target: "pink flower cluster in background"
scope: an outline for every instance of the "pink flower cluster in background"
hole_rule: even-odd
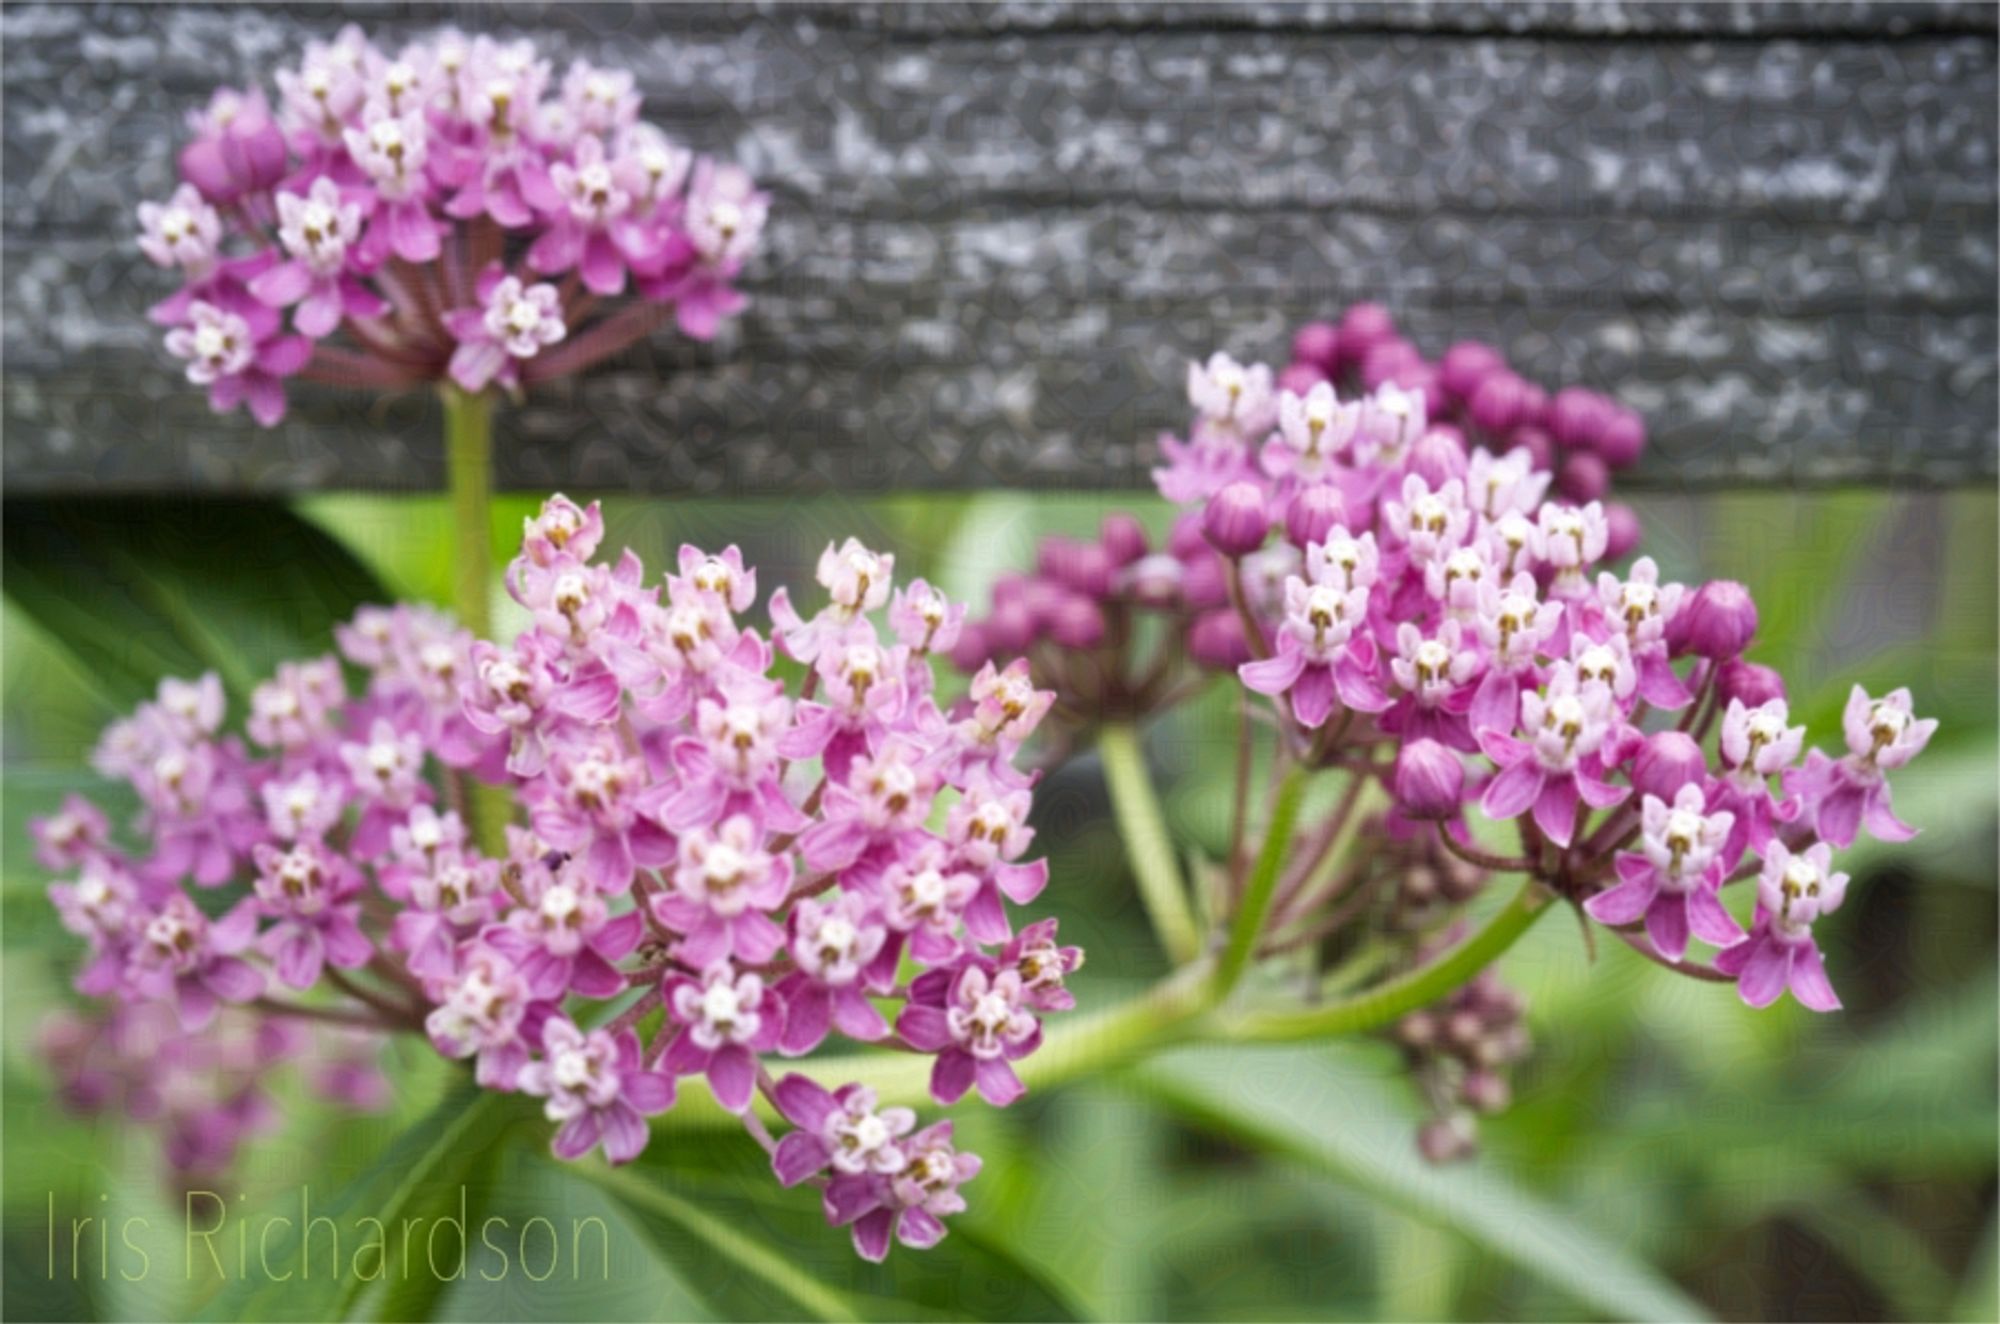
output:
[[[1082,960],[1046,919],[1015,930],[1007,905],[1032,902],[1047,882],[1046,863],[1030,858],[1032,778],[1014,769],[1015,754],[1050,706],[1021,664],[984,668],[957,702],[939,701],[929,660],[953,644],[963,612],[921,580],[896,586],[894,559],[850,540],[819,560],[824,600],[805,618],[782,589],[772,596],[770,639],[739,620],[757,597],[756,575],[733,547],[714,556],[686,546],[663,583],[650,583],[634,553],[600,561],[601,514],[554,497],[531,522],[506,582],[533,624],[509,646],[479,641],[424,607],[367,608],[338,632],[339,654],[286,665],[252,694],[242,736],[228,733],[219,681],[164,681],[156,700],[105,733],[95,763],[139,794],[138,847],[120,849],[103,814],[80,798],[34,828],[43,864],[68,876],[50,890],[67,926],[89,944],[78,989],[112,1002],[116,1019],[175,1011],[178,1041],[243,1008],[266,1017],[421,1033],[489,1088],[540,1097],[561,1157],[635,1158],[684,1078],[697,1074],[770,1150],[784,1184],[813,1183],[863,1255],[935,1243],[978,1161],[954,1149],[949,1122],[919,1130],[908,1108],[879,1108],[860,1084],[829,1092],[803,1075],[772,1076],[772,1064],[812,1052],[831,1035],[932,1056],[931,1094],[947,1104],[973,1091],[1003,1107],[1024,1092],[1013,1065],[1039,1046],[1042,1016],[1072,1005],[1063,980]],[[521,813],[490,846],[475,839],[482,788],[499,786]],[[797,1129],[774,1141],[750,1110],[760,1090]],[[780,653],[806,669],[796,694],[772,674]],[[86,1092],[86,1052],[65,1050],[73,1093]],[[214,1153],[230,1148],[229,1114],[205,1122]],[[342,660],[366,679],[351,693]]]
[[[733,284],[762,234],[769,201],[740,167],[697,155],[639,119],[641,101],[630,72],[573,61],[560,76],[529,42],[443,31],[390,53],[350,25],[329,42],[310,42],[299,65],[276,72],[277,106],[259,89],[220,88],[189,123],[193,136],[178,158],[181,183],[168,200],[139,206],[140,248],[149,260],[182,276],[183,288],[151,311],[171,352],[220,413],[244,404],[267,427],[284,416],[286,380],[295,377],[384,390],[449,379],[468,391],[523,385],[577,371],[644,337],[671,315],[685,335],[706,340],[746,302]]]
[[[1574,387],[1551,395],[1517,375],[1491,347],[1465,342],[1428,363],[1374,305],[1300,331],[1282,372],[1217,354],[1187,372],[1194,418],[1185,438],[1164,438],[1157,487],[1184,511],[1157,552],[1135,517],[1110,515],[1097,541],[1047,540],[1034,574],[1001,580],[989,616],[968,624],[955,657],[963,667],[1024,650],[1056,697],[1055,729],[1073,739],[1097,720],[1155,712],[1200,689],[1203,674],[1234,673],[1279,731],[1280,765],[1345,770],[1377,786],[1391,807],[1370,835],[1428,882],[1374,919],[1422,949],[1410,912],[1433,924],[1492,872],[1525,873],[1676,972],[1735,985],[1744,1003],[1763,1008],[1787,993],[1817,1012],[1839,1008],[1812,926],[1843,902],[1848,880],[1831,854],[1864,831],[1889,842],[1914,835],[1892,810],[1888,775],[1922,751],[1937,723],[1916,716],[1909,691],[1851,693],[1838,752],[1806,751],[1778,673],[1749,659],[1759,613],[1740,583],[1671,584],[1644,554],[1631,512],[1604,502],[1610,472],[1638,458],[1646,435],[1636,414]],[[1462,1021],[1472,1086],[1461,1101],[1488,1111],[1506,1097],[1490,1070],[1515,1054],[1485,1051],[1484,1012],[1442,1007],[1405,1030],[1405,1047],[1430,1061]],[[1318,911],[1304,874],[1279,883],[1279,926],[1317,940],[1367,915],[1355,907],[1381,872],[1364,866]],[[1461,1120],[1447,1115],[1425,1140],[1441,1156],[1465,1151]],[[1495,854],[1470,829],[1477,823],[1506,825],[1514,845]],[[1755,901],[1740,918],[1722,904],[1728,887],[1753,882]],[[1475,875],[1442,898],[1435,880],[1471,865]],[[1716,951],[1710,962],[1690,954],[1696,941]]]

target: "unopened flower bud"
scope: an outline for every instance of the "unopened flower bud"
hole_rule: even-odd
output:
[[[1621,469],[1636,463],[1648,443],[1644,420],[1634,411],[1614,405],[1606,425],[1598,437],[1595,449],[1613,469]]]
[[[1234,673],[1237,668],[1253,659],[1241,616],[1234,609],[1222,608],[1208,611],[1199,616],[1190,628],[1187,644],[1189,655],[1196,665],[1206,670]]]
[[[1699,743],[1686,733],[1669,730],[1656,733],[1649,737],[1633,762],[1630,777],[1634,789],[1642,795],[1652,795],[1672,805],[1678,790],[1689,784],[1700,785],[1706,774],[1707,759]]]
[[[1737,657],[1722,663],[1717,673],[1718,699],[1726,707],[1731,700],[1740,700],[1746,708],[1755,709],[1774,699],[1785,699],[1786,688],[1782,677],[1775,669]]]
[[[1505,1077],[1494,1071],[1479,1069],[1467,1073],[1461,1084],[1460,1093],[1465,1103],[1477,1112],[1491,1114],[1504,1110],[1511,1100],[1511,1089]]]
[[[1303,396],[1320,383],[1328,380],[1326,372],[1317,364],[1302,362],[1294,362],[1287,365],[1279,372],[1275,383],[1278,390]]]
[[[1470,1117],[1463,1114],[1455,1114],[1451,1117],[1431,1119],[1419,1128],[1417,1141],[1419,1150],[1426,1161],[1438,1165],[1459,1161],[1471,1156],[1477,1149],[1473,1123]]]
[[[952,664],[962,672],[975,673],[993,656],[982,625],[967,622],[963,627],[950,653]]]
[[[1350,307],[1343,315],[1337,327],[1339,357],[1343,365],[1359,366],[1375,346],[1397,338],[1394,320],[1385,307],[1374,303],[1362,303]]]
[[[1642,537],[1642,525],[1635,511],[1623,503],[1613,502],[1604,507],[1607,529],[1607,538],[1604,559],[1610,561],[1621,559],[1637,547]]]
[[[1409,342],[1399,339],[1389,339],[1374,344],[1360,359],[1360,370],[1363,383],[1371,392],[1386,383],[1396,381],[1403,372],[1423,364],[1422,354]]]
[[[1528,382],[1511,372],[1496,372],[1488,375],[1480,382],[1468,402],[1468,413],[1475,426],[1490,436],[1502,436],[1524,420],[1530,404]]]
[[[1435,740],[1421,739],[1405,745],[1397,757],[1393,777],[1394,791],[1398,805],[1408,817],[1423,819],[1446,819],[1458,814],[1462,804],[1465,773],[1459,756]]]
[[[1488,376],[1508,371],[1505,358],[1497,348],[1483,342],[1465,341],[1454,344],[1448,348],[1440,361],[1440,385],[1449,396],[1460,401],[1469,400]]]
[[[1676,616],[1669,629],[1669,642],[1675,653],[1689,653],[1715,661],[1722,661],[1741,655],[1754,635],[1758,624],[1757,608],[1747,589],[1740,583],[1728,580],[1712,580],[1702,585]]]
[[[1329,533],[1336,528],[1344,527],[1347,518],[1345,502],[1339,490],[1329,484],[1319,484],[1303,489],[1293,497],[1287,508],[1285,519],[1286,535],[1291,543],[1302,549],[1312,544],[1325,542]]]
[[[1226,557],[1239,558],[1261,547],[1268,534],[1270,524],[1261,487],[1254,482],[1243,481],[1229,484],[1211,498],[1203,512],[1202,527],[1208,542]]]
[[[1067,594],[1048,614],[1047,626],[1050,637],[1058,644],[1070,649],[1091,649],[1103,642],[1106,626],[1103,612],[1095,601],[1081,594]]]
[[[1339,349],[1339,329],[1332,323],[1322,321],[1304,324],[1295,332],[1292,343],[1292,362],[1312,365],[1321,369],[1324,375],[1329,375],[1337,368]]]
[[[1610,470],[1604,460],[1592,451],[1576,450],[1566,455],[1562,462],[1556,485],[1561,495],[1579,505],[1602,499],[1610,488]]]
[[[1583,449],[1595,449],[1616,408],[1612,401],[1593,391],[1578,387],[1568,387],[1556,392],[1548,412],[1548,427],[1556,441],[1565,447]]]
[[[1429,428],[1412,447],[1407,461],[1408,471],[1422,477],[1432,490],[1437,490],[1453,479],[1462,479],[1467,472],[1468,462],[1462,434],[1458,429],[1449,425],[1436,425]]]
[[[1115,512],[1105,516],[1099,529],[1099,542],[1113,565],[1121,568],[1136,562],[1147,554],[1149,544],[1143,525],[1135,516],[1124,512]]]

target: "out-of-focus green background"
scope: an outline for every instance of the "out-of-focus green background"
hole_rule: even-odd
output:
[[[1504,959],[1504,975],[1528,994],[1536,1051],[1516,1076],[1517,1103],[1483,1128],[1480,1159],[1442,1172],[1418,1163],[1411,1138],[1418,1107],[1386,1045],[1370,1042],[1280,1050],[1182,1050],[1138,1069],[1031,1097],[1006,1113],[961,1105],[961,1134],[988,1159],[946,1244],[928,1257],[899,1249],[886,1269],[858,1265],[804,1194],[779,1191],[740,1132],[688,1131],[659,1136],[635,1173],[660,1199],[622,1203],[542,1158],[540,1124],[490,1113],[451,1143],[475,1205],[512,1218],[603,1216],[611,1227],[611,1272],[531,1282],[420,1284],[352,1301],[362,1315],[478,1319],[859,1318],[1601,1318],[1605,1316],[1989,1320],[1996,1317],[1996,503],[1992,493],[1831,493],[1642,498],[1648,548],[1672,578],[1736,577],[1755,590],[1764,622],[1755,658],[1782,667],[1811,738],[1834,745],[1848,685],[1911,685],[1921,713],[1944,719],[1929,752],[1896,779],[1897,810],[1925,832],[1907,847],[1855,849],[1848,905],[1819,931],[1848,1013],[1819,1019],[1790,1004],[1750,1014],[1727,988],[1677,980],[1611,943],[1589,964],[1575,924],[1554,916]],[[158,1261],[142,1282],[47,1273],[49,1215],[102,1209],[171,1229],[178,1212],[146,1135],[115,1122],[62,1116],[32,1046],[40,1018],[64,1001],[75,948],[46,905],[24,822],[92,779],[85,759],[119,692],[148,662],[225,651],[258,667],[296,646],[302,620],[280,550],[192,534],[161,564],[135,564],[93,546],[36,548],[32,584],[10,540],[7,583],[67,595],[93,645],[73,652],[10,600],[4,634],[4,1313],[11,1318],[162,1319],[235,1308],[213,1280]],[[900,566],[980,602],[994,574],[1027,564],[1040,532],[1090,530],[1118,498],[997,494],[852,501],[607,501],[611,546],[629,542],[657,569],[677,542],[742,543],[769,588],[807,582],[817,549],[848,532],[897,552]],[[1131,889],[1094,760],[1087,752],[1045,783],[1036,812],[1055,878],[1044,900],[1090,957],[1074,984],[1083,1007],[1110,1005],[1163,969]],[[355,1119],[290,1089],[282,1132],[254,1146],[231,1188],[247,1208],[335,1191],[361,1174],[449,1088],[449,1074],[415,1043],[395,1050],[393,1113]],[[394,595],[443,600],[449,586],[447,513],[437,500],[343,496],[304,501],[300,513],[354,551]],[[1217,849],[1225,837],[1230,711],[1220,691],[1150,732],[1170,819],[1185,846]],[[508,550],[530,501],[505,499],[494,516]]]

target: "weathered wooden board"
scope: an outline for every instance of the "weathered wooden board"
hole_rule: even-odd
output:
[[[611,6],[368,8],[362,17],[391,40],[441,21],[535,32],[554,51],[635,66],[650,117],[694,144],[743,159],[778,195],[768,246],[750,281],[754,309],[714,347],[663,337],[588,380],[544,391],[503,423],[502,480],[511,486],[743,492],[919,486],[1143,484],[1156,432],[1179,421],[1181,361],[1212,349],[1279,354],[1289,326],[1365,297],[1388,302],[1429,349],[1466,334],[1499,339],[1533,375],[1612,389],[1648,413],[1658,442],[1640,477],[1654,484],[1985,480],[1997,471],[1996,11],[1983,5],[1035,5],[985,6]],[[13,5],[4,13],[5,480],[13,491],[429,487],[441,479],[431,402],[296,388],[294,417],[274,433],[212,415],[174,372],[140,311],[167,288],[131,245],[131,208],[169,190],[182,115],[218,81],[258,78],[344,18],[335,5],[217,9]]]

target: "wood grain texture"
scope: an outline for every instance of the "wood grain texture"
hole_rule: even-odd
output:
[[[1648,414],[1657,442],[1638,478],[1659,487],[1751,482],[1959,482],[1996,473],[1996,42],[1994,9],[1976,5],[1029,5],[369,9],[368,24],[389,44],[443,20],[536,33],[560,63],[575,53],[636,68],[652,119],[696,146],[742,159],[777,195],[767,250],[752,269],[752,311],[709,348],[664,336],[588,379],[543,390],[502,422],[501,481],[509,487],[729,492],[918,487],[1143,485],[1157,431],[1181,422],[1181,361],[1214,348],[1277,356],[1290,326],[1366,297],[1388,302],[1428,350],[1465,335],[1498,339],[1533,377],[1609,388]],[[169,288],[131,244],[131,208],[170,189],[182,117],[217,82],[260,78],[343,18],[334,5],[219,9],[12,5],[4,12],[5,481],[14,492],[431,487],[443,476],[432,403],[295,387],[293,417],[274,432],[213,415],[175,373],[141,311]]]

